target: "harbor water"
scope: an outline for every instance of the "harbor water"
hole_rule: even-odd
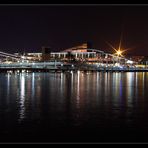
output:
[[[83,72],[77,71],[79,72],[41,73],[0,73],[0,142],[88,142],[144,142],[148,141],[148,73],[146,72]]]

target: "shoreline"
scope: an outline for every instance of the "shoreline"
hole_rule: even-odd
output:
[[[85,73],[86,72],[111,72],[109,73],[116,72],[148,72],[148,69],[52,69],[36,68],[0,68],[0,73],[6,73],[8,72],[13,73],[17,72],[19,73],[24,72],[28,73],[37,72],[45,72],[54,73],[69,72],[76,72],[81,71]]]

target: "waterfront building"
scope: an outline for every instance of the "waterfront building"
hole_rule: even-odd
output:
[[[16,53],[14,54],[18,57],[20,57],[20,62],[22,61],[33,62],[31,61],[44,62],[56,61],[63,62],[76,62],[90,64],[96,64],[108,66],[112,66],[121,64],[122,65],[127,65],[125,66],[137,63],[137,60],[134,60],[134,58],[127,58],[120,56],[117,55],[113,53],[108,53],[102,50],[97,50],[99,49],[92,48],[92,45],[88,43],[84,43],[67,49],[63,49],[62,51],[57,52],[53,52],[50,47],[42,47],[41,52],[35,53]]]

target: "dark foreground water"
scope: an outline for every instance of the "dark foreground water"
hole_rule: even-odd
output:
[[[75,73],[40,73],[0,74],[0,142],[148,142],[148,73],[96,73],[86,73],[79,72]]]

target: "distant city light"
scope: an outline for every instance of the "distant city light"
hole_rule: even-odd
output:
[[[133,64],[133,61],[129,60],[125,63],[129,64]]]
[[[25,56],[21,56],[22,59],[25,59]]]

